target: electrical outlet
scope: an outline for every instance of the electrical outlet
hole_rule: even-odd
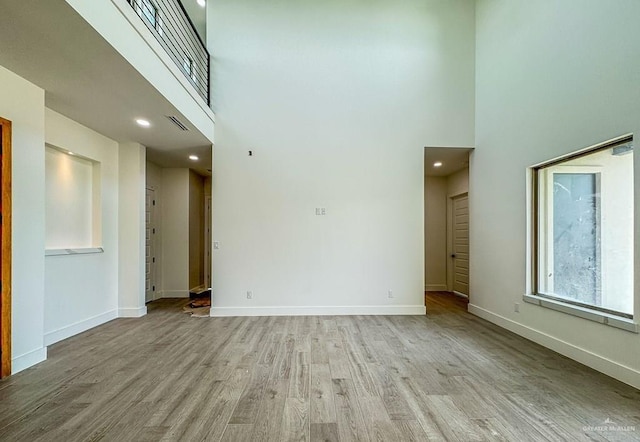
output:
[[[251,291],[247,291],[246,294],[247,299],[253,299],[253,292]]]
[[[316,208],[315,210],[315,214],[319,216],[327,215],[326,214],[326,208]]]
[[[214,241],[213,244],[213,248],[215,249],[219,249],[220,247],[220,242],[218,241]]]
[[[520,311],[520,305],[519,303],[515,303],[514,306],[514,312],[519,313]]]
[[[392,290],[388,290],[388,298],[394,298],[394,294]]]

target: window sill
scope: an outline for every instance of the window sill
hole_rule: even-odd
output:
[[[567,314],[575,316],[634,333],[640,333],[640,329],[638,324],[632,320],[577,306],[546,298],[540,297],[535,295],[525,294],[522,301],[561,312]]]
[[[104,249],[101,247],[94,248],[84,248],[62,249],[45,249],[45,256],[53,256],[68,255],[87,254],[104,253]]]

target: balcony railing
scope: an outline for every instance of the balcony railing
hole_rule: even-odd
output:
[[[145,24],[195,89],[208,105],[210,104],[209,84],[210,80],[210,55],[185,10],[180,0],[127,0],[133,9]]]

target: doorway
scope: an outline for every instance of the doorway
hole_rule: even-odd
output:
[[[0,210],[0,240],[1,244],[0,275],[0,355],[0,378],[11,375],[11,255],[12,251],[11,240],[11,122],[0,117],[0,179],[1,187]]]
[[[469,164],[472,148],[432,147],[424,147],[424,190],[425,292],[456,294],[469,297],[469,197]]]

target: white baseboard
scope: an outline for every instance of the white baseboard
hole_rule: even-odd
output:
[[[69,325],[50,332],[45,333],[44,338],[44,344],[47,346],[68,338],[105,323],[118,317],[118,310],[112,310]]]
[[[447,289],[447,285],[445,284],[428,284],[426,285],[425,286],[425,291],[448,291]]]
[[[12,374],[15,374],[26,369],[46,360],[47,356],[47,351],[46,347],[43,347],[13,358],[12,359]]]
[[[147,314],[147,306],[136,308],[122,308],[118,309],[118,317],[123,318],[136,318],[144,316]]]
[[[158,298],[189,298],[189,291],[187,290],[166,290],[161,292],[161,294]]]
[[[453,291],[453,294],[459,297],[461,297],[467,299],[469,298],[469,296],[463,293],[457,291]]]
[[[286,307],[211,307],[211,316],[216,317],[243,316],[307,316],[348,315],[426,315],[426,310],[424,305],[402,305],[398,306],[344,306]]]
[[[472,304],[468,304],[468,311],[473,314],[508,330],[565,356],[581,363],[593,369],[634,387],[640,389],[640,372],[630,367],[625,366],[616,362],[593,353],[589,351],[509,319]]]

